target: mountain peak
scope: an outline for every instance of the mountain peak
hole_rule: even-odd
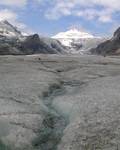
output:
[[[2,20],[1,23],[7,24],[11,24],[6,20]]]
[[[120,39],[120,26],[114,33],[114,38]]]
[[[12,37],[18,37],[22,36],[21,32],[14,26],[6,20],[2,20],[0,23],[0,34],[1,36]]]
[[[52,38],[56,39],[61,42],[61,44],[67,47],[68,47],[68,48],[71,54],[72,53],[84,53],[82,52],[89,49],[89,48],[93,46],[94,47],[96,47],[97,43],[98,43],[102,40],[101,39],[100,37],[96,37],[89,33],[81,30],[78,28],[74,28],[76,27],[72,28],[71,29],[66,31],[67,32],[61,32],[52,37]]]
[[[79,32],[81,30],[79,28],[73,27],[71,28],[67,31],[75,32]]]
[[[62,38],[69,39],[87,39],[85,38],[89,39],[90,37],[90,39],[95,37],[93,35],[86,32],[80,31],[80,30],[76,28],[73,28],[65,32],[61,32],[51,38],[60,39],[64,39]]]

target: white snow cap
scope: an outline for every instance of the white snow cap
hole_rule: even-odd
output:
[[[82,38],[80,39],[89,38],[94,38],[94,36],[93,35],[86,32],[80,30],[76,28],[73,28],[65,32],[61,32],[51,38],[60,39],[79,39]]]
[[[56,39],[61,42],[61,44],[67,47],[68,47],[67,52],[68,53],[76,54],[77,53],[82,54],[92,48],[97,46],[101,41],[102,40],[101,37],[98,37],[94,36],[88,32],[85,31],[75,27],[73,28],[72,28],[69,30],[65,32],[61,32],[52,37],[54,39]]]

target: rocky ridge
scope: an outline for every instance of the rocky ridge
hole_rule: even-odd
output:
[[[0,23],[0,55],[24,55],[37,54],[41,53],[48,54],[61,54],[65,53],[64,48],[65,50],[65,47],[61,45],[62,44],[58,41],[50,38],[47,38],[41,37],[37,34],[27,36],[23,36],[21,32],[15,27],[12,25],[7,21],[3,21],[1,22]]]
[[[90,50],[92,54],[108,55],[120,55],[120,28],[118,28],[113,35],[114,36],[110,39],[98,45],[97,47]]]

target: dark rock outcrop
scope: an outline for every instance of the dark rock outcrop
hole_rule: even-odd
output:
[[[36,54],[40,53],[47,54],[52,54],[63,53],[64,51],[63,47],[60,43],[60,42],[57,41],[49,38],[40,38],[38,34],[34,34],[34,35],[29,36],[24,40],[26,41],[21,42],[20,47],[19,49],[25,54]]]
[[[120,27],[115,31],[114,35],[114,39],[119,40],[120,40]]]
[[[112,38],[111,39],[104,42],[99,45],[95,48],[90,50],[92,54],[108,55],[116,55],[120,54],[120,28],[118,28],[115,32]]]

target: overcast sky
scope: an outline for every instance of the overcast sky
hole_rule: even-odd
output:
[[[20,28],[20,29],[29,33],[34,33],[36,32],[42,35],[49,36],[56,34],[58,32],[65,31],[72,26],[76,26],[92,33],[95,35],[106,36],[111,34],[120,24],[120,0],[0,0],[0,20],[7,20],[9,21]]]

